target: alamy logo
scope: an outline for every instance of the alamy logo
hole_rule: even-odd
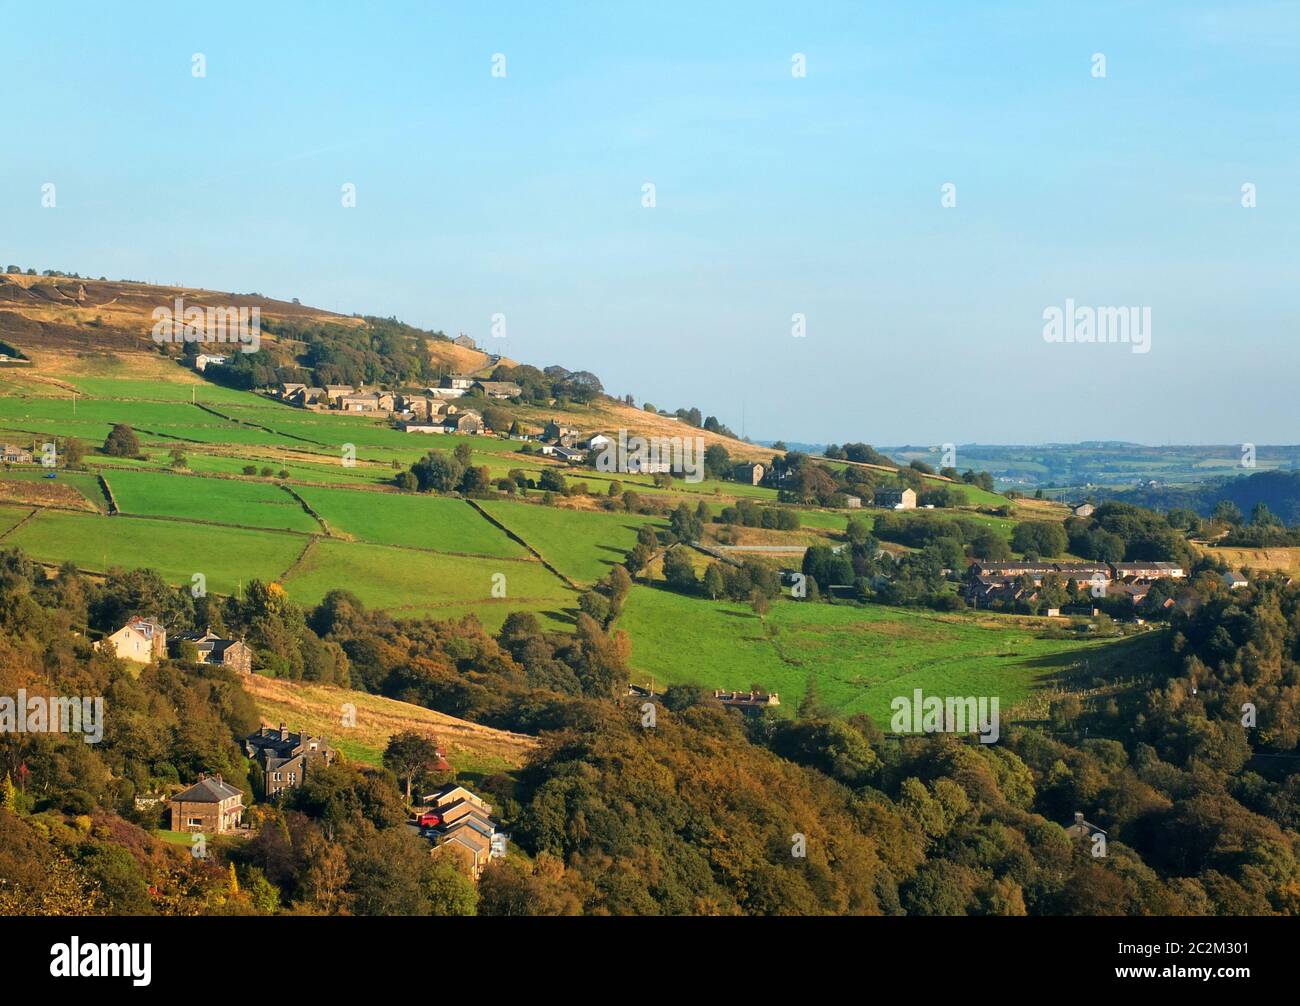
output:
[[[629,437],[626,428],[618,431],[618,439],[607,443],[596,458],[595,467],[600,472],[639,473],[670,473],[680,475],[686,482],[697,483],[703,480],[704,468],[704,442],[702,437]]]
[[[55,977],[131,977],[133,986],[140,987],[148,986],[151,981],[151,943],[82,943],[75,935],[68,943],[56,943],[51,946],[50,974]]]
[[[1073,299],[1067,298],[1064,307],[1050,306],[1043,310],[1043,339],[1050,343],[1129,344],[1133,353],[1144,354],[1151,350],[1151,307],[1077,306]]]
[[[0,696],[0,734],[15,733],[81,733],[86,744],[98,743],[103,739],[104,719],[104,697],[29,696],[25,689],[19,688],[16,696]]]
[[[978,733],[981,744],[995,744],[1000,735],[999,697],[956,697],[924,696],[920,688],[914,690],[912,697],[900,696],[891,700],[891,730],[898,734],[919,733]]]
[[[260,307],[215,307],[185,306],[183,298],[177,297],[171,306],[163,305],[153,309],[152,316],[155,323],[152,329],[152,339],[159,345],[170,343],[200,343],[239,344],[241,351],[248,353],[257,352],[260,347]]]

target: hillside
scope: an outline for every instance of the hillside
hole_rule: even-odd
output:
[[[156,307],[169,307],[180,297],[187,306],[259,308],[264,326],[262,344],[296,353],[303,348],[274,334],[275,323],[320,324],[361,327],[364,320],[255,294],[242,294],[132,282],[0,274],[0,340],[17,348],[31,360],[32,380],[54,381],[71,376],[104,376],[202,386],[208,383],[201,376],[178,367],[151,339]],[[686,425],[603,396],[591,404],[517,409],[521,419],[539,428],[552,418],[594,431],[625,428],[647,436],[701,436],[706,444],[721,443],[738,459],[769,460],[773,451]],[[493,366],[514,364],[508,357],[494,364],[487,353],[465,348],[427,332],[425,343],[435,368],[485,377]]]

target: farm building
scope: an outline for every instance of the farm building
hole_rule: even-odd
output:
[[[1071,506],[1071,511],[1074,516],[1084,518],[1091,516],[1095,512],[1095,507],[1090,503],[1085,502]]]
[[[874,496],[874,506],[892,509],[915,509],[917,504],[917,496],[915,491],[909,488],[899,490],[881,490],[876,492]]]
[[[0,461],[7,463],[14,463],[27,464],[33,462],[33,456],[31,452],[17,445],[4,443],[0,445]]]
[[[765,472],[764,466],[760,463],[745,462],[736,465],[733,469],[733,477],[735,481],[751,485],[757,485],[761,483]]]
[[[472,337],[462,334],[451,340],[456,346],[472,350],[478,350],[476,341]]]
[[[513,382],[499,381],[476,381],[472,386],[471,390],[480,390],[486,397],[498,399],[506,399],[518,397],[522,392],[522,388]]]

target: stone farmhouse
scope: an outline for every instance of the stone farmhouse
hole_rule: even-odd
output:
[[[733,469],[733,479],[737,482],[753,485],[758,485],[762,482],[765,472],[764,466],[760,463],[745,462],[736,465]]]
[[[331,765],[337,757],[336,752],[323,738],[290,732],[282,722],[277,729],[265,726],[245,739],[244,746],[247,756],[258,763],[263,773],[265,795],[269,799],[301,784],[313,768]]]
[[[201,634],[191,634],[183,636],[183,640],[194,644],[197,651],[197,662],[203,664],[212,664],[230,667],[244,674],[250,674],[252,670],[252,650],[242,641],[221,638],[209,630]]]
[[[33,462],[33,453],[15,444],[0,443],[0,461],[6,463],[29,464]]]
[[[226,834],[234,831],[239,827],[244,809],[241,791],[225,783],[219,773],[210,777],[201,774],[197,783],[169,799],[172,831],[211,834]]]

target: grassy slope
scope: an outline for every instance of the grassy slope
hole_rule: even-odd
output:
[[[312,533],[321,531],[319,524],[290,493],[272,483],[155,472],[111,471],[104,474],[122,513],[150,516],[174,516],[188,519]]]
[[[293,723],[296,728],[323,735],[353,760],[376,767],[382,764],[382,751],[391,735],[408,729],[433,736],[442,746],[452,767],[462,773],[487,773],[520,766],[538,742],[533,738],[476,724],[425,708],[375,695],[304,682],[288,682],[255,675],[246,680],[246,688],[253,696],[265,724]],[[355,726],[341,726],[344,704],[355,707]]]
[[[1106,646],[1102,642],[1043,639],[1031,620],[965,615],[944,615],[907,609],[775,602],[765,624],[743,605],[711,603],[639,585],[633,590],[618,624],[632,637],[634,680],[640,682],[651,675],[660,686],[678,682],[747,689],[752,685],[779,692],[785,711],[794,711],[813,678],[823,705],[841,714],[865,712],[886,724],[890,700],[919,686],[942,695],[999,695],[1003,713],[1028,697],[1030,690]]]

